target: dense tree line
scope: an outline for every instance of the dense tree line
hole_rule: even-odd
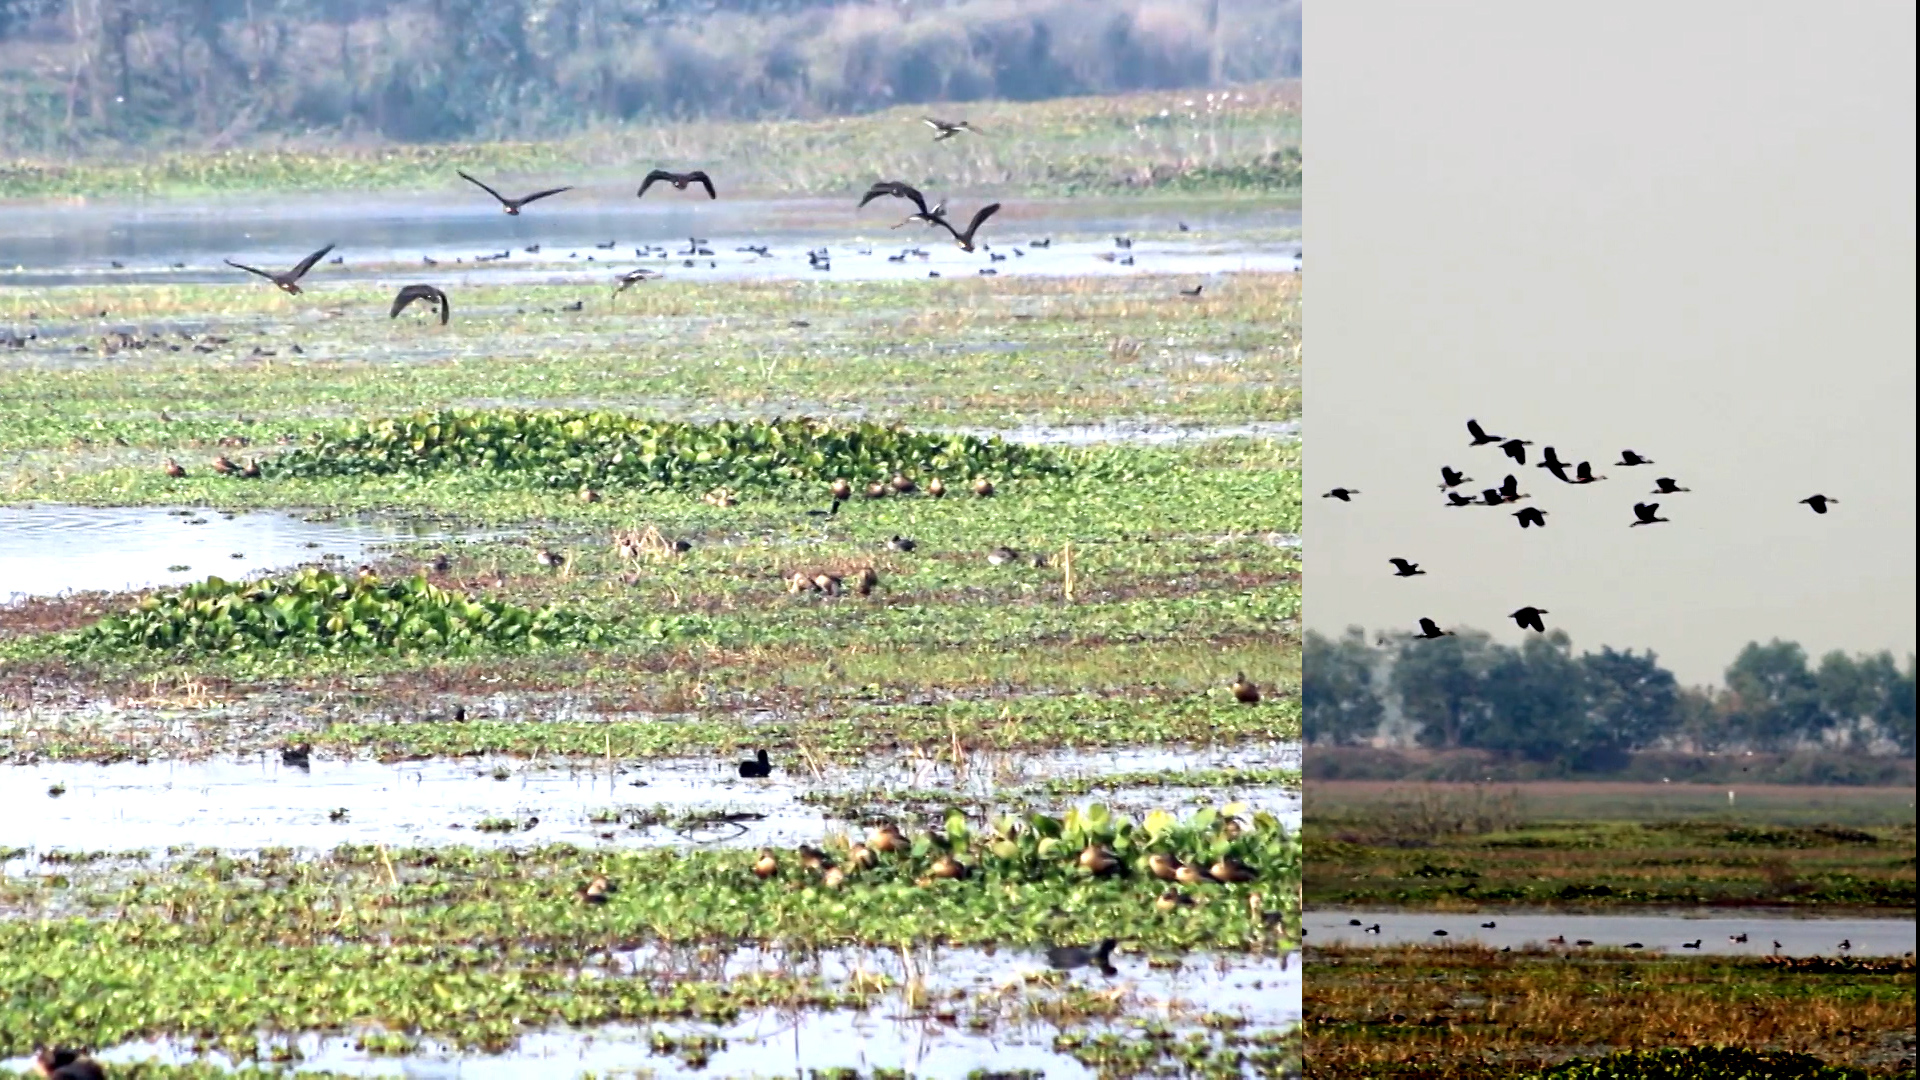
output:
[[[57,150],[101,140],[219,146],[262,134],[368,134],[405,141],[549,134],[601,121],[647,118],[802,116],[859,112],[898,104],[995,98],[1022,100],[1135,89],[1169,89],[1299,74],[1300,6],[1294,0],[578,0],[0,0],[0,136],[9,149]],[[57,145],[25,147],[31,138]]]
[[[1853,656],[1835,651],[1813,664],[1800,644],[1782,641],[1748,644],[1726,670],[1724,689],[1682,687],[1653,654],[1609,649],[1575,655],[1564,632],[1530,635],[1520,648],[1505,647],[1477,630],[1433,641],[1405,641],[1393,646],[1372,644],[1358,627],[1335,639],[1309,631],[1304,646],[1302,696],[1307,739],[1319,745],[1409,742],[1439,750],[1477,749],[1539,761],[1559,760],[1595,770],[1618,767],[1631,752],[1655,748],[1790,750],[1814,745],[1913,755],[1915,744],[1915,659],[1910,655],[1900,667],[1890,652]]]

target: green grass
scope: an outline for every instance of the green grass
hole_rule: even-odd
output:
[[[932,143],[913,106],[863,116],[811,121],[720,121],[628,126],[559,141],[184,152],[69,162],[24,159],[0,163],[0,198],[186,195],[271,191],[351,191],[456,188],[458,168],[486,177],[555,179],[572,184],[603,178],[631,192],[639,176],[662,161],[697,159],[714,176],[723,196],[845,193],[884,175],[946,192],[1012,191],[1065,194],[1132,192],[1297,197],[1301,186],[1299,83],[1285,81],[1238,87],[1235,100],[1207,110],[1190,109],[1191,91],[1159,91],[1025,103],[983,103],[971,109],[970,119],[991,135]]]
[[[1311,949],[1306,964],[1307,1076],[1439,1080],[1532,1080],[1536,1077],[1710,1077],[1719,1080],[1759,1080],[1770,1077],[1851,1080],[1912,1075],[1911,1039],[1914,1021],[1914,960],[1832,960],[1818,967],[1764,958],[1633,958],[1610,955],[1569,956],[1472,948]]]

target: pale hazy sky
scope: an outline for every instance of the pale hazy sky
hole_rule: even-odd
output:
[[[1507,612],[1534,604],[1581,649],[1651,646],[1685,683],[1714,682],[1747,640],[1796,639],[1813,652],[1893,649],[1902,658],[1915,647],[1915,13],[1910,2],[1630,1],[1580,6],[1509,0],[1459,4],[1330,1],[1306,5],[1305,142],[1305,313],[1306,623],[1326,633],[1350,624],[1411,633],[1419,615],[1521,639]],[[1512,470],[1548,516],[1548,529],[1522,531],[1507,509],[1442,509],[1438,470],[1444,462],[1491,486]],[[1468,449],[1467,419],[1533,441],[1526,468],[1511,468],[1493,447]],[[1546,444],[1610,478],[1585,487],[1565,487],[1532,463]],[[1635,501],[1656,501],[1672,523],[1629,529]],[[1418,560],[1428,576],[1393,579],[1389,556]],[[1795,501],[1817,492],[1840,500],[1824,518]],[[1672,476],[1693,493],[1653,498],[1658,476]],[[1614,467],[1627,447],[1655,458],[1656,467]],[[1362,491],[1349,506],[1317,497],[1337,484]]]

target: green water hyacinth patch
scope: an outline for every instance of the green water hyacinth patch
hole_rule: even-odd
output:
[[[64,639],[70,653],[146,651],[209,654],[320,653],[338,655],[368,655],[430,652],[459,655],[488,649],[597,644],[606,639],[606,628],[587,617],[553,606],[535,610],[496,600],[471,598],[431,584],[420,576],[389,582],[370,576],[345,576],[325,569],[307,568],[283,577],[235,583],[214,576],[179,590],[151,593],[122,615],[109,617]]]
[[[608,411],[504,410],[427,410],[403,417],[349,422],[333,430],[314,433],[307,444],[261,464],[268,476],[424,475],[459,469],[523,475],[546,486],[705,491],[717,486],[769,488],[841,478],[862,482],[887,480],[898,473],[923,479],[1013,478],[1065,473],[1065,464],[1053,453],[993,438],[919,433],[869,422],[846,423],[807,419],[699,423],[645,419]]]

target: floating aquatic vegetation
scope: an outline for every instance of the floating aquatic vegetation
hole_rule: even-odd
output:
[[[809,419],[699,423],[645,419],[608,411],[427,410],[403,417],[349,422],[332,430],[315,433],[306,444],[261,464],[269,476],[425,475],[459,468],[521,474],[553,488],[713,491],[719,488],[767,488],[843,477],[882,481],[898,474],[963,478],[1047,475],[1066,472],[1062,459],[1047,450],[963,434],[927,434],[869,422],[849,423]]]
[[[230,582],[215,576],[178,590],[149,593],[123,615],[112,616],[63,639],[70,652],[145,650],[227,654],[302,652],[360,655],[426,652],[458,654],[490,648],[597,644],[608,638],[608,628],[601,622],[556,606],[532,609],[497,600],[476,599],[433,585],[422,576],[387,582],[370,575],[345,575],[321,568],[306,568],[287,576],[250,582]]]

